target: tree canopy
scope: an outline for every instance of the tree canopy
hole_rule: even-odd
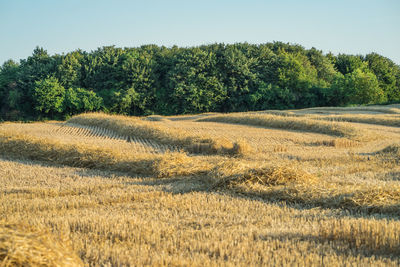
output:
[[[0,68],[0,120],[52,118],[59,119],[86,111],[99,111],[132,115],[162,114],[163,115],[205,112],[226,112],[268,109],[279,109],[360,104],[375,104],[391,102],[400,102],[400,67],[389,59],[375,53],[366,55],[326,54],[316,48],[306,49],[300,45],[276,42],[257,45],[245,43],[229,44],[213,44],[186,48],[149,45],[133,48],[102,47],[90,52],[79,50],[60,55],[49,55],[45,49],[36,46],[31,56],[18,62],[7,60]]]

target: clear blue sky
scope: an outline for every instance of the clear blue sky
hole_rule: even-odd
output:
[[[106,0],[0,0],[0,64],[10,58],[16,60],[29,56],[37,45],[44,47],[50,54],[67,52],[80,48],[87,51],[94,50],[98,47],[108,45],[123,47],[139,46],[145,44],[192,46],[217,42],[232,43],[238,42],[261,43],[279,41],[301,44],[307,48],[315,47],[326,52],[360,54],[376,52],[390,58],[400,65],[400,0],[283,0],[279,1],[243,0],[204,0],[200,1],[180,0],[147,0],[140,1]]]

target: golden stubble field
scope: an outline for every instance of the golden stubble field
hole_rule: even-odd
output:
[[[0,123],[0,266],[10,266],[26,264],[48,266],[124,266],[135,265],[210,266],[279,265],[302,266],[399,266],[400,260],[400,105],[345,108],[316,108],[300,110],[218,114],[214,113],[186,116],[153,116],[138,118],[100,114],[81,114],[66,122],[28,123]]]

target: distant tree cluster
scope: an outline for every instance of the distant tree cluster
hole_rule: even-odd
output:
[[[217,111],[226,112],[271,109],[303,108],[317,106],[338,106],[354,104],[364,104],[400,102],[400,67],[387,58],[375,53],[364,56],[340,54],[336,56],[330,53],[326,54],[314,48],[306,49],[302,46],[278,42],[256,45],[246,43],[230,44],[215,44],[186,48],[149,45],[133,48],[103,47],[89,53],[79,50],[63,55],[50,55],[42,48],[37,47],[31,56],[17,63],[11,60],[5,62],[0,68],[0,119],[6,120],[25,119],[60,119],[86,111],[101,111],[131,115],[161,114],[166,115]]]

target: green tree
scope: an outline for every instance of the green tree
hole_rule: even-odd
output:
[[[331,82],[332,82],[336,74],[336,71],[334,65],[330,59],[329,58],[329,57],[323,55],[322,51],[318,50],[314,48],[312,48],[306,52],[306,54],[310,62],[315,68],[316,69],[318,78],[320,79],[319,83],[324,87],[329,87]]]
[[[365,59],[368,64],[369,69],[375,74],[378,80],[380,88],[384,91],[389,101],[393,102],[394,101],[400,101],[400,88],[396,84],[396,76],[400,71],[400,67],[395,64],[389,59],[375,53],[371,53],[367,55]]]
[[[283,109],[294,108],[295,95],[287,88],[283,89],[275,85],[266,83],[259,80],[258,84],[258,88],[248,95],[249,100],[248,101],[251,105],[251,109],[254,110],[279,109]]]
[[[170,93],[168,97],[169,109],[168,113],[183,113],[206,112],[215,110],[220,103],[225,99],[225,91],[216,71],[216,59],[214,53],[197,49],[187,50],[177,55],[175,66],[167,73],[168,82],[167,87]]]
[[[336,59],[335,64],[336,69],[341,73],[344,75],[354,72],[357,68],[365,69],[365,65],[363,65],[363,63],[362,56],[358,56],[342,54],[339,54]]]
[[[84,57],[81,51],[76,51],[71,53],[70,53],[63,57],[60,63],[57,67],[57,71],[56,75],[61,85],[65,88],[76,87],[80,86],[82,64],[81,63]]]
[[[19,65],[12,60],[7,60],[0,68],[0,113],[6,114],[10,109],[17,110],[21,108],[20,106],[22,97],[22,93],[17,87],[18,71]]]
[[[350,88],[354,88],[354,92],[350,98],[350,103],[359,104],[365,104],[380,103],[386,101],[385,95],[383,91],[379,86],[379,82],[374,73],[367,71],[363,71],[360,69],[356,69],[350,76],[348,80],[349,84],[348,84]]]
[[[80,113],[87,111],[99,111],[102,107],[102,97],[97,96],[95,92],[81,88],[70,88],[65,91],[64,104],[64,111],[69,115]]]
[[[248,99],[248,94],[256,87],[255,83],[257,76],[252,70],[257,63],[257,60],[246,53],[246,49],[243,47],[247,45],[234,44],[236,45],[227,45],[220,53],[218,61],[218,68],[226,95],[223,102],[221,111],[227,112],[232,111],[246,111],[250,109],[250,103],[246,102]]]
[[[83,60],[84,64],[82,71],[82,85],[84,88],[91,89],[96,92],[107,90],[120,89],[123,82],[123,80],[121,76],[122,74],[120,70],[121,60],[121,56],[126,52],[121,48],[116,48],[113,46],[107,46],[98,49],[95,51],[87,55]]]
[[[48,78],[35,82],[34,92],[33,96],[35,104],[35,109],[43,114],[52,116],[63,112],[63,105],[65,94],[65,88],[59,84],[57,78],[53,77],[48,77]]]
[[[60,61],[60,56],[57,55],[51,56],[43,48],[37,47],[34,50],[32,55],[25,60],[21,60],[21,62],[18,71],[17,87],[22,94],[21,105],[21,110],[30,117],[30,114],[34,114],[36,109],[35,106],[34,96],[35,82],[47,78],[45,77],[54,76],[56,71],[57,65]]]
[[[291,91],[295,98],[293,104],[297,107],[315,106],[317,104],[310,91],[314,87],[326,86],[326,83],[321,83],[316,69],[310,62],[306,55],[298,53],[294,54],[284,51],[280,51],[277,60],[276,67],[277,85],[281,88],[286,88]]]
[[[338,75],[335,79],[332,85],[330,95],[331,100],[330,102],[334,105],[361,104],[365,104],[380,103],[386,100],[383,90],[379,87],[379,83],[375,75],[371,72],[367,71],[363,71],[360,69],[356,69],[356,70],[343,76],[344,75]]]
[[[153,112],[156,93],[156,81],[158,78],[155,69],[156,62],[155,62],[153,53],[155,52],[152,46],[145,46],[138,49],[131,49],[121,56],[121,79],[124,83],[121,83],[122,95],[124,96],[120,99],[125,103],[133,103],[123,110],[128,113],[126,114],[137,115],[149,114]]]
[[[10,108],[14,110],[18,110],[19,108],[20,103],[22,98],[22,93],[16,88],[8,91],[8,96],[6,99],[6,101],[9,107]]]
[[[132,114],[136,115],[138,112],[138,110],[143,110],[144,108],[145,103],[141,102],[140,99],[140,94],[135,91],[134,88],[129,88],[120,95],[119,106],[119,112],[123,114]]]

